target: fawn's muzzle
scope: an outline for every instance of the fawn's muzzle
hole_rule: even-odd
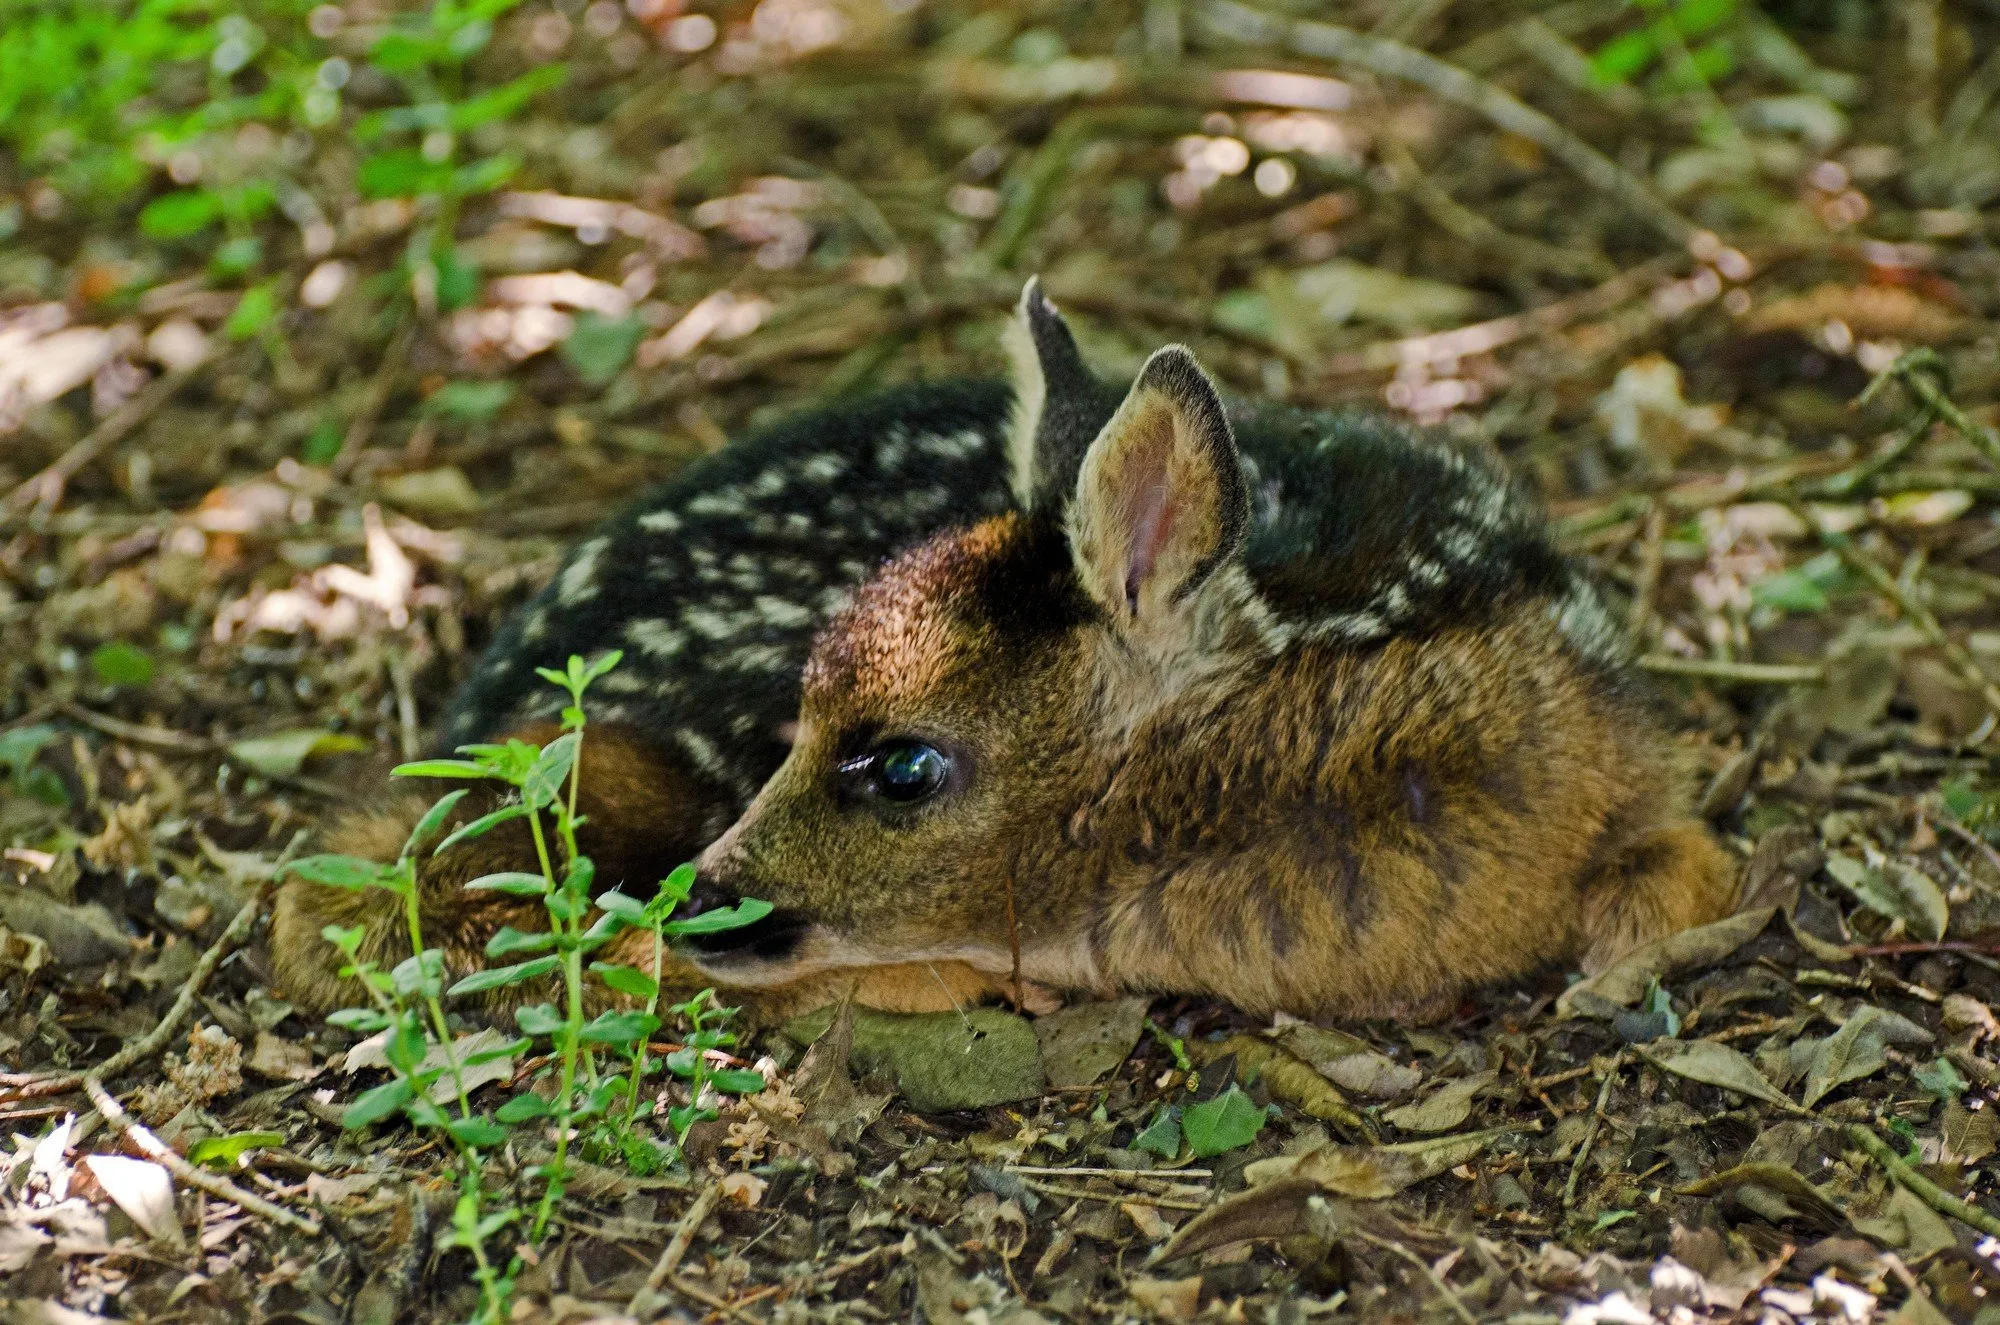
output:
[[[779,908],[746,926],[720,931],[687,935],[680,940],[703,958],[710,961],[751,958],[776,961],[790,957],[810,927],[810,922],[802,913]],[[698,875],[679,916],[686,918],[737,905],[742,899],[741,895],[706,874]]]

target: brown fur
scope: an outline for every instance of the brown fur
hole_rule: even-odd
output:
[[[600,885],[642,895],[700,847],[700,826],[713,810],[713,798],[637,732],[594,725],[584,738],[579,811],[590,819],[579,835],[579,847],[592,858]],[[279,986],[297,1005],[320,1013],[366,1001],[357,983],[337,978],[341,958],[321,933],[326,926],[363,924],[369,932],[361,955],[387,968],[409,954],[402,903],[386,891],[355,893],[294,880],[281,887],[275,903],[270,948]],[[443,949],[450,979],[488,966],[484,944],[504,924],[527,932],[547,929],[546,911],[538,900],[463,889],[462,884],[485,873],[538,869],[532,835],[518,820],[424,861],[419,874],[420,922],[425,944]],[[808,979],[791,988],[743,993],[760,1019],[778,1019],[853,995],[866,1006],[895,1011],[936,1011],[976,1004],[998,995],[1003,981],[958,963],[915,963]],[[417,821],[446,785],[427,782],[391,794],[367,809],[343,817],[327,835],[323,850],[386,862],[394,860]],[[598,954],[599,959],[653,969],[651,936],[629,931]],[[670,953],[661,976],[669,995],[683,998],[714,982]],[[487,996],[493,1010],[554,995],[553,981],[546,988],[518,987]],[[511,734],[537,745],[559,733],[554,725],[536,724]],[[489,797],[458,813],[454,824],[493,806]],[[1030,990],[1031,999],[1047,1005],[1046,992]]]

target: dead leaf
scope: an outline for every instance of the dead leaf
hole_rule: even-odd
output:
[[[1136,1202],[1127,1201],[1119,1203],[1119,1208],[1128,1218],[1143,1238],[1150,1242],[1158,1242],[1171,1236],[1172,1230],[1156,1207]]]
[[[253,1072],[271,1079],[301,1081],[309,1080],[319,1074],[320,1068],[315,1062],[310,1047],[302,1043],[287,1040],[268,1031],[262,1031],[257,1034],[246,1066]]]
[[[1296,1108],[1310,1117],[1330,1122],[1348,1134],[1372,1140],[1378,1135],[1373,1122],[1350,1105],[1337,1088],[1306,1062],[1271,1040],[1257,1035],[1235,1034],[1220,1043],[1196,1045],[1200,1062],[1206,1063],[1233,1055],[1240,1075],[1260,1077],[1273,1098]]]
[[[1963,994],[1950,994],[1945,996],[1941,1007],[1942,1023],[1946,1029],[1955,1033],[1967,1031],[1973,1032],[1975,1041],[1986,1038],[2000,1038],[2000,1021],[1996,1019],[1990,1007],[1982,1001]]]
[[[1813,1053],[1807,1070],[1802,1102],[1810,1108],[1839,1085],[1866,1077],[1886,1065],[1887,1059],[1881,1023],[1884,1014],[1877,1007],[1864,1004],[1848,1017],[1837,1032],[1821,1041]]]
[[[1739,1165],[1708,1177],[1680,1190],[1681,1195],[1702,1196],[1731,1194],[1743,1188],[1760,1188],[1781,1198],[1792,1210],[1792,1217],[1808,1218],[1829,1228],[1845,1227],[1846,1218],[1837,1205],[1790,1167],[1776,1163],[1760,1162]]]
[[[1795,1110],[1799,1107],[1773,1087],[1741,1052],[1718,1041],[1658,1041],[1635,1047],[1640,1054],[1663,1070],[1688,1079],[1716,1086]]]
[[[1556,1002],[1560,1015],[1574,1015],[1575,1004],[1583,994],[1590,994],[1624,1008],[1637,1003],[1654,980],[1662,980],[1683,971],[1717,963],[1760,934],[1776,913],[1776,907],[1760,907],[1665,937],[1637,948],[1597,975],[1573,985]]]
[[[1854,1221],[1853,1227],[1858,1232],[1885,1246],[1898,1250],[1906,1260],[1915,1261],[1941,1250],[1957,1246],[1957,1237],[1945,1220],[1905,1187],[1899,1184],[1893,1188],[1889,1201],[1875,1218]]]
[[[148,1236],[177,1252],[185,1248],[185,1239],[176,1208],[171,1178],[165,1167],[153,1161],[120,1156],[95,1154],[84,1157],[83,1164],[114,1203]]]
[[[132,953],[135,944],[105,907],[98,904],[62,903],[33,888],[10,886],[0,889],[0,924],[17,934],[28,935],[43,941],[57,964],[65,968],[101,965]]]
[[[1479,1092],[1491,1085],[1498,1075],[1494,1072],[1488,1071],[1449,1081],[1419,1102],[1384,1112],[1383,1117],[1401,1130],[1428,1133],[1449,1131],[1463,1124],[1470,1114],[1473,1101]]]
[[[1975,1111],[1966,1108],[1961,1100],[1955,1098],[1948,1101],[1944,1108],[1941,1129],[1944,1162],[1969,1166],[1978,1163],[2000,1147],[2000,1110],[1985,1108]]]
[[[1133,1302],[1159,1320],[1177,1322],[1191,1320],[1198,1310],[1202,1278],[1198,1275],[1182,1279],[1171,1280],[1135,1277],[1127,1286],[1127,1291]]]
[[[760,1203],[769,1185],[764,1179],[747,1172],[737,1171],[726,1174],[718,1180],[718,1189],[722,1197],[743,1208],[754,1208]]]
[[[1041,1094],[1045,1086],[1035,1032],[1026,1019],[996,1008],[978,1008],[965,1013],[894,1014],[865,1009],[854,1012],[851,1065],[864,1076],[879,1072],[894,1082],[906,1102],[918,1112],[947,1112],[1012,1102]],[[814,1043],[834,1020],[830,1008],[799,1018],[785,1027],[785,1033],[797,1042]]]
[[[1075,1088],[1089,1085],[1122,1064],[1136,1046],[1143,1032],[1148,999],[1131,998],[1085,1003],[1037,1018],[1033,1025],[1040,1048],[1043,1069],[1051,1086],[1058,1088]]]

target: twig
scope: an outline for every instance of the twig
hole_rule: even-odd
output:
[[[1665,512],[1661,503],[1655,502],[1645,518],[1640,568],[1627,622],[1628,632],[1636,641],[1642,639],[1652,616],[1664,559]]]
[[[983,247],[994,268],[1010,269],[1027,242],[1053,194],[1072,167],[1085,140],[1112,134],[1176,133],[1199,122],[1193,110],[1159,107],[1121,107],[1108,109],[1088,108],[1073,111],[1056,126],[1029,160]]]
[[[1024,1178],[1024,1184],[1036,1191],[1053,1196],[1112,1204],[1127,1203],[1188,1211],[1200,1211],[1208,1208],[1204,1202],[1182,1200],[1141,1192],[1122,1192],[1104,1193],[1060,1186],[1040,1180]]]
[[[1098,1177],[1121,1181],[1175,1182],[1193,1178],[1211,1178],[1214,1171],[1204,1168],[1196,1168],[1165,1170],[1127,1170],[1097,1167],[1041,1166],[1010,1164],[1003,1167],[1005,1172],[1034,1176],[1053,1176]]]
[[[1847,1125],[1846,1132],[1849,1138],[1874,1159],[1898,1182],[1938,1213],[1949,1216],[1990,1235],[2000,1236],[2000,1219],[1946,1192],[1905,1164],[1871,1128],[1858,1123]]]
[[[1934,615],[1907,591],[1895,576],[1860,548],[1850,536],[1825,528],[1798,500],[1786,498],[1784,503],[1851,569],[1858,573],[1891,602],[1925,639],[1940,650],[1947,664],[1960,680],[1980,694],[1991,712],[2000,716],[2000,690],[1965,649],[1946,633]]]
[[[1403,44],[1331,24],[1282,18],[1231,0],[1207,0],[1197,11],[1198,21],[1216,36],[1247,43],[1280,46],[1300,55],[1351,63],[1379,75],[1416,83],[1438,97],[1475,112],[1503,130],[1534,141],[1593,186],[1617,198],[1677,246],[1685,246],[1697,229],[1666,203],[1647,184],[1547,116],[1494,85],[1457,66]]]
[[[1857,399],[1857,404],[1865,404],[1879,391],[1886,380],[1894,378],[1931,413],[1942,419],[1981,451],[1990,463],[2000,468],[2000,434],[1973,421],[1953,401],[1948,391],[1948,380],[1943,360],[1934,350],[1924,347],[1902,354],[1873,380]]]
[[[61,701],[56,710],[63,715],[112,737],[135,744],[179,753],[196,754],[215,753],[222,748],[220,743],[210,738],[194,736],[167,728],[132,723],[95,712],[73,701]]]
[[[1577,1154],[1564,1188],[1562,1203],[1566,1210],[1573,1205],[1582,1174],[1603,1121],[1610,1091],[1617,1080],[1625,1063],[1622,1051],[1605,1067],[1602,1082],[1585,1132],[1579,1144]]]
[[[1399,1242],[1357,1228],[1356,1234],[1367,1242],[1392,1252],[1417,1268],[1458,1317],[1468,1325],[1478,1325],[1477,1319],[1456,1292],[1423,1257]]]
[[[130,1143],[149,1158],[162,1165],[188,1186],[202,1190],[264,1219],[313,1237],[319,1236],[322,1230],[319,1222],[296,1214],[242,1189],[225,1178],[198,1168],[183,1158],[127,1113],[95,1074],[86,1074],[82,1083],[94,1107]]]
[[[0,504],[0,512],[20,512],[32,507],[46,514],[59,504],[68,482],[137,428],[199,374],[213,356],[205,356],[198,364],[162,374],[133,396],[48,466],[17,486]]]
[[[1376,342],[1357,351],[1333,356],[1324,363],[1323,375],[1330,378],[1379,372],[1410,364],[1426,364],[1481,355],[1529,337],[1555,331],[1574,322],[1611,311],[1678,270],[1686,258],[1681,254],[1658,257],[1629,269],[1601,285],[1541,307],[1445,331]]]
[[[645,1283],[634,1295],[627,1307],[627,1314],[636,1317],[649,1307],[661,1287],[674,1277],[698,1230],[715,1208],[721,1194],[719,1183],[711,1183],[703,1188],[678,1222],[670,1239],[649,1274]]]
[[[334,474],[345,477],[367,444],[376,423],[406,365],[415,330],[414,322],[406,312],[383,355],[361,408],[355,415],[331,464]]]
[[[215,942],[204,952],[186,978],[173,1005],[155,1028],[91,1070],[33,1081],[10,1093],[9,1102],[55,1095],[87,1087],[90,1079],[107,1080],[156,1055],[177,1033],[192,1012],[204,986],[225,957],[250,936],[278,873],[275,868],[271,879],[260,884]],[[303,839],[303,835],[295,837],[278,859],[281,867]]]
[[[1814,664],[1764,664],[1703,659],[1689,659],[1667,654],[1647,654],[1637,660],[1638,667],[1651,672],[1749,684],[1818,684],[1824,681],[1824,667]]]
[[[1476,210],[1461,203],[1426,174],[1420,162],[1402,141],[1385,135],[1379,144],[1401,187],[1433,221],[1457,239],[1475,249],[1487,251],[1517,270],[1542,270],[1573,277],[1602,280],[1616,274],[1616,267],[1602,253],[1590,248],[1570,248],[1506,231]]]

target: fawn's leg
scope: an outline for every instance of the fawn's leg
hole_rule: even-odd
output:
[[[1688,819],[1644,833],[1627,842],[1586,886],[1583,900],[1584,950],[1582,968],[1587,975],[1597,973],[1642,944],[1727,916],[1737,903],[1738,869],[1733,861],[1700,823]]]

